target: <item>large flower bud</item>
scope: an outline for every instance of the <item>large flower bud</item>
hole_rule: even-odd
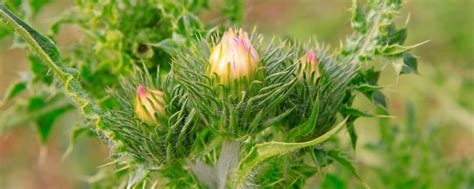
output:
[[[248,34],[241,29],[237,33],[231,28],[226,32],[225,32],[219,44],[213,48],[209,59],[210,63],[210,75],[216,74],[219,78],[219,82],[222,84],[228,84],[232,82],[237,79],[247,78],[249,82],[255,78],[256,71],[259,66],[259,56],[257,52],[249,41]]]
[[[301,56],[299,63],[301,64],[301,68],[298,77],[301,81],[303,78],[303,74],[307,81],[316,82],[320,75],[318,64],[318,62],[316,54],[312,50],[308,50],[302,58]]]
[[[135,112],[138,117],[145,122],[149,124],[158,124],[157,116],[165,116],[165,108],[164,110],[165,102],[163,96],[163,92],[159,90],[150,89],[142,85],[139,85],[136,90],[137,94],[136,93],[135,106]]]

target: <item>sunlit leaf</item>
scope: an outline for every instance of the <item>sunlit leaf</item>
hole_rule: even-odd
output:
[[[24,81],[18,81],[10,86],[10,87],[7,91],[3,99],[3,101],[7,101],[13,98],[19,94],[26,89],[27,85],[28,84]]]
[[[37,122],[36,120],[37,130],[39,135],[40,141],[45,144],[48,140],[52,130],[53,125],[57,119],[69,109],[69,107],[63,107],[63,108],[52,110],[54,111],[49,112],[38,118]]]
[[[417,58],[413,55],[410,53],[405,53],[403,57],[403,63],[402,67],[400,71],[400,74],[417,73],[418,73],[418,65]]]

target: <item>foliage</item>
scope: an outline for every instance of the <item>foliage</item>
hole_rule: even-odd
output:
[[[379,161],[383,163],[373,163],[361,164],[362,169],[360,173],[368,182],[372,183],[371,187],[378,188],[470,188],[474,187],[474,171],[472,161],[472,157],[468,157],[453,161],[448,159],[447,155],[441,152],[440,140],[442,140],[440,126],[433,124],[425,125],[421,127],[415,126],[415,113],[412,102],[408,100],[407,107],[407,115],[405,124],[394,124],[386,118],[378,118],[380,126],[378,130],[381,137],[377,141],[366,144],[365,148],[377,155],[374,161]],[[319,185],[323,188],[348,188],[351,178],[343,174],[337,174],[329,173]],[[354,188],[364,188],[359,185]],[[390,162],[389,165],[382,162]]]
[[[417,46],[403,46],[407,33],[405,28],[397,30],[393,20],[401,5],[401,0],[369,0],[364,8],[354,0],[352,25],[354,32],[339,49],[332,49],[313,41],[303,43],[276,39],[267,41],[255,31],[250,34],[250,40],[260,54],[262,67],[256,70],[258,78],[238,84],[243,88],[219,84],[215,76],[207,73],[210,55],[216,42],[221,40],[221,29],[208,28],[194,15],[202,8],[208,6],[206,1],[199,0],[178,2],[162,0],[136,1],[87,1],[77,0],[74,10],[63,16],[51,27],[51,37],[56,36],[62,24],[74,24],[80,26],[85,40],[78,41],[69,55],[62,57],[54,43],[47,37],[39,33],[2,5],[0,14],[3,21],[17,32],[35,55],[31,55],[32,71],[37,79],[21,82],[13,87],[6,99],[12,99],[23,90],[44,90],[52,88],[54,99],[69,98],[93,130],[110,148],[113,160],[110,164],[120,169],[103,180],[112,185],[141,186],[155,185],[160,178],[167,178],[166,186],[172,188],[200,187],[219,188],[246,188],[254,186],[275,187],[302,187],[307,179],[317,173],[319,169],[333,162],[339,163],[359,178],[350,160],[338,150],[338,142],[326,142],[344,126],[349,131],[354,148],[358,137],[352,123],[359,117],[373,115],[357,110],[352,104],[356,91],[361,92],[383,111],[386,107],[385,98],[377,84],[380,73],[372,63],[375,58],[395,62],[399,67],[399,74],[416,72],[417,66],[416,58],[408,51]],[[154,115],[162,124],[146,123],[137,116],[134,110],[135,90],[140,84],[162,91],[166,105],[164,115]],[[45,142],[55,118],[68,109],[68,103],[47,111],[55,102],[46,101],[46,96],[39,96],[35,108],[25,109],[19,103],[10,110],[14,116],[20,111],[32,116],[21,120],[36,120],[41,139]],[[307,50],[315,50],[322,75],[316,80],[300,80],[297,73],[303,68],[299,63],[301,57]],[[225,13],[233,24],[238,24],[242,18],[242,1],[227,1]],[[54,76],[54,81],[46,74],[50,70]],[[14,11],[17,5],[5,4]],[[302,77],[316,77],[313,73]],[[42,112],[39,116],[33,112]]]
[[[89,1],[77,1],[76,6],[59,17],[51,26],[50,36],[54,38],[59,34],[62,26],[71,25],[79,27],[83,36],[71,49],[65,49],[69,55],[60,59],[62,63],[76,76],[81,77],[81,84],[102,106],[110,108],[117,106],[117,102],[106,92],[105,88],[113,90],[119,87],[116,75],[130,75],[134,65],[140,65],[143,61],[154,76],[158,66],[164,73],[170,69],[169,62],[171,58],[170,53],[175,46],[187,44],[186,41],[202,31],[203,27],[194,14],[201,8],[206,5],[206,1],[192,1],[180,3],[172,1],[139,1],[135,3],[131,1],[122,1],[101,2]],[[5,101],[25,90],[29,93],[33,94],[31,98],[38,96],[44,99],[55,99],[55,101],[49,101],[41,107],[41,113],[46,114],[53,111],[57,111],[54,104],[63,103],[62,107],[68,104],[61,92],[57,90],[47,67],[41,64],[41,60],[35,55],[29,56],[33,78],[18,82],[31,87],[18,88],[7,95]],[[5,6],[21,15],[28,21],[36,12],[29,9],[39,10],[40,6],[36,1],[6,1]],[[27,123],[31,121],[36,122],[37,117],[30,117],[8,121],[11,114],[20,114],[33,115],[29,112],[15,111],[27,109],[20,102],[8,110],[0,118],[5,124],[1,127],[5,130],[14,125]],[[22,41],[19,37],[16,41]],[[6,29],[11,30],[2,25]]]

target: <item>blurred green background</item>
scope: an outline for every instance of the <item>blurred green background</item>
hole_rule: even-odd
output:
[[[363,179],[373,188],[387,187],[392,183],[395,188],[393,177],[406,180],[412,173],[414,178],[418,178],[429,184],[421,185],[399,185],[400,187],[419,188],[434,186],[439,182],[450,182],[457,178],[472,180],[474,151],[474,1],[470,0],[413,0],[407,1],[399,18],[400,25],[407,24],[409,36],[406,44],[415,44],[429,40],[429,43],[416,48],[415,52],[419,57],[419,74],[398,76],[390,65],[383,67],[384,75],[381,81],[388,99],[389,109],[393,117],[389,122],[397,125],[393,128],[406,129],[410,118],[406,116],[407,102],[412,102],[414,106],[414,114],[415,140],[409,148],[416,149],[408,153],[414,156],[412,163],[419,166],[407,165],[401,171],[396,168],[392,158],[405,152],[400,152],[395,148],[387,154],[377,153],[370,149],[370,144],[377,143],[381,136],[378,127],[384,126],[374,119],[361,119],[356,122],[356,128],[360,134],[358,147],[354,155],[356,163]],[[96,167],[107,162],[107,150],[97,139],[90,137],[82,137],[68,159],[61,161],[61,157],[66,150],[70,128],[63,126],[64,122],[78,119],[72,112],[57,121],[51,138],[46,146],[41,146],[32,126],[20,126],[0,136],[0,188],[87,188],[86,180],[100,179],[100,174],[90,177],[97,171]],[[249,29],[256,25],[258,30],[266,34],[276,35],[303,40],[313,37],[333,47],[338,47],[341,39],[350,33],[350,0],[247,0],[245,7],[245,24]],[[28,67],[25,50],[10,47],[12,38],[8,37],[0,41],[0,94],[4,93],[9,84],[23,77],[29,77],[25,72]],[[351,188],[360,187],[361,183],[351,178],[345,173],[337,173],[337,166],[328,167],[328,173],[310,181],[308,188],[318,187],[327,188]],[[72,2],[64,0],[52,0],[31,23],[41,31],[47,31],[48,26],[59,13],[72,6]],[[58,43],[61,48],[66,49],[82,36],[74,26],[68,26],[61,32]],[[210,23],[217,23],[225,19],[218,14],[223,4],[216,0],[210,2],[211,8],[202,12],[201,18]],[[361,96],[356,102],[362,110],[373,111],[366,100]],[[378,174],[381,168],[389,175],[387,180],[374,178],[374,174]],[[455,176],[456,172],[468,176],[462,178]],[[435,135],[428,134],[433,127],[436,131]],[[448,181],[437,180],[438,177],[448,179]],[[418,154],[424,154],[423,158],[417,158]],[[405,131],[399,135],[408,135]],[[474,185],[462,185],[467,188]],[[446,169],[457,169],[451,172]],[[427,143],[432,145],[420,145]]]

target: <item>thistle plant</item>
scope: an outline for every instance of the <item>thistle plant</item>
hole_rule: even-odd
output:
[[[78,51],[70,57],[62,58],[55,44],[47,37],[39,33],[2,5],[0,15],[2,20],[19,34],[34,54],[33,59],[42,62],[54,75],[54,81],[64,96],[70,99],[94,132],[109,147],[113,165],[123,172],[115,177],[117,186],[188,188],[302,188],[307,179],[315,175],[324,167],[333,162],[341,163],[357,177],[357,173],[350,160],[338,150],[339,143],[332,137],[345,127],[355,148],[357,136],[353,123],[360,116],[374,116],[351,105],[357,90],[365,95],[381,110],[386,110],[385,98],[377,85],[379,74],[374,58],[395,62],[401,73],[416,72],[416,58],[408,52],[415,46],[403,46],[407,29],[397,29],[393,21],[401,5],[400,0],[372,0],[363,8],[354,0],[352,24],[354,32],[340,48],[332,48],[314,41],[301,42],[278,39],[267,40],[255,30],[250,32],[237,26],[224,24],[213,28],[208,28],[194,16],[202,2],[184,3],[174,3],[170,1],[124,1],[120,3],[79,1],[75,15],[62,17],[59,22],[72,22],[80,24],[92,39],[78,45]],[[231,21],[239,20],[240,5],[238,1],[233,3]],[[153,9],[157,15],[140,16],[140,9]],[[109,87],[108,93],[94,94],[98,87]],[[157,24],[168,20],[171,31]],[[150,21],[150,25],[140,25],[136,20]],[[94,85],[95,78],[105,78],[99,85]],[[79,48],[94,43],[94,49]],[[191,14],[180,15],[182,8]],[[83,73],[94,69],[93,75]],[[97,17],[95,9],[102,10]],[[162,40],[153,44],[154,39]]]

